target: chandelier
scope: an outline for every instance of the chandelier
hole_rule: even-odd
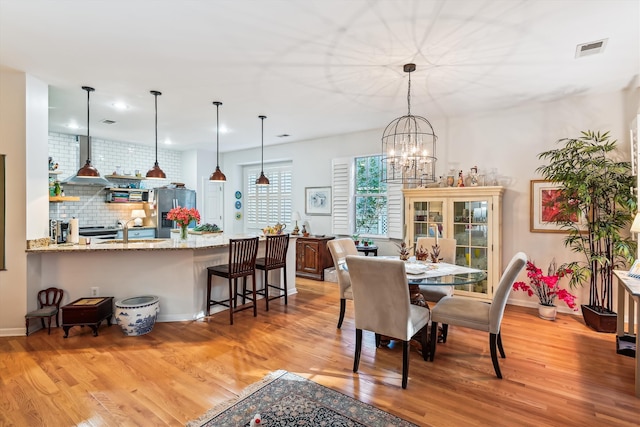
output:
[[[425,117],[411,115],[411,78],[410,73],[416,69],[415,64],[404,64],[404,71],[409,74],[407,99],[408,109],[407,115],[397,118],[387,125],[384,131],[382,139],[383,181],[392,183],[411,184],[422,184],[436,181],[435,169],[436,157],[436,141],[437,137],[430,122]]]

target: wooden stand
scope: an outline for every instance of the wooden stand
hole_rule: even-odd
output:
[[[68,333],[70,328],[78,325],[84,327],[85,325],[91,327],[94,336],[98,336],[98,329],[103,320],[107,320],[108,326],[112,324],[111,319],[113,315],[113,297],[85,297],[74,301],[67,305],[62,307],[62,326],[65,333],[64,338],[68,338]]]

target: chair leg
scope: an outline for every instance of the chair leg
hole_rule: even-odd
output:
[[[287,275],[286,264],[283,268],[284,280],[284,299],[285,305],[288,305],[288,292],[287,279]]]
[[[206,297],[207,303],[207,308],[206,315],[209,316],[210,314],[211,300],[212,274],[208,272],[207,291]]]
[[[59,328],[59,315],[60,311],[58,310],[56,313],[56,327]]]
[[[432,321],[431,330],[431,335],[429,361],[433,362],[436,350],[436,346],[438,329],[438,323]]]
[[[50,316],[48,319],[48,335],[50,335],[51,329],[51,325],[53,320],[53,316]]]
[[[341,298],[340,301],[340,311],[338,323],[337,328],[340,329],[344,319],[346,308],[346,300],[345,298]]]
[[[498,362],[497,353],[497,348],[496,350],[498,337],[496,334],[490,333],[490,348],[491,356],[495,373],[498,378],[502,380],[502,376]]]
[[[497,337],[497,343],[498,349],[502,358],[504,358],[506,357],[504,351],[502,343],[501,334],[502,333],[498,332]]]
[[[269,294],[268,275],[268,271],[265,267],[264,274],[264,295],[266,307],[266,311],[269,311]]]
[[[242,305],[245,305],[246,303],[246,285],[247,283],[246,276],[244,276],[243,279],[242,297]]]
[[[253,306],[253,317],[257,317],[257,303],[256,282],[256,276],[255,271],[252,277],[252,292],[253,302],[252,300]]]
[[[446,343],[448,332],[448,324],[442,324],[442,343]]]
[[[405,389],[407,388],[408,377],[409,363],[409,341],[403,341],[403,358],[402,381],[402,388]]]
[[[355,374],[358,370],[361,352],[362,346],[362,337],[363,333],[362,329],[356,329],[356,344],[354,358],[354,362],[353,371]]]
[[[379,348],[381,344],[381,334],[375,333],[375,344],[376,348]]]
[[[26,326],[26,336],[30,335],[29,334],[29,319],[27,319],[25,320]]]
[[[423,360],[427,361],[429,357],[430,349],[430,345],[428,339],[428,325],[426,325],[422,328],[421,335],[421,340],[422,348]]]
[[[236,304],[237,303],[236,296],[237,292],[234,292],[234,289],[237,289],[237,279],[234,279],[228,278],[229,292],[229,305],[230,321],[230,325],[233,325],[233,320],[234,304],[232,304],[232,298]]]

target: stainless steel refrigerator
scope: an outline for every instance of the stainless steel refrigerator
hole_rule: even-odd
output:
[[[154,194],[153,197],[156,214],[156,238],[169,238],[171,229],[177,227],[174,221],[167,219],[167,214],[172,208],[177,207],[196,208],[196,191],[182,188],[157,188],[153,190]],[[188,226],[191,228],[195,226],[195,220]]]

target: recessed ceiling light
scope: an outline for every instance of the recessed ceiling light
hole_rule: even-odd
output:
[[[129,106],[123,102],[118,101],[113,103],[112,106],[117,110],[123,111],[129,109]]]
[[[220,125],[219,129],[219,133],[220,133],[224,134],[229,133],[229,129],[224,125]]]
[[[167,137],[164,141],[164,144],[167,145],[172,145],[172,143],[170,139],[168,138]]]
[[[74,129],[75,130],[80,128],[79,125],[78,125],[74,123],[71,123],[66,126],[70,129]]]

